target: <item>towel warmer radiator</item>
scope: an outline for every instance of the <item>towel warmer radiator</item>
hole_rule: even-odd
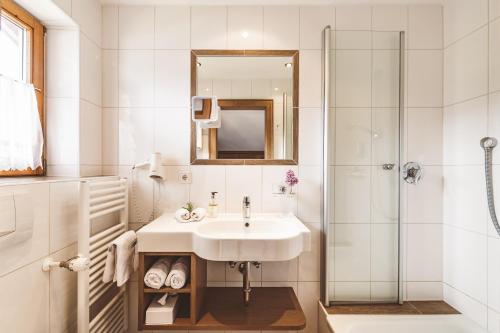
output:
[[[91,259],[89,269],[78,272],[78,333],[92,333],[103,332],[107,333],[124,332],[128,329],[128,307],[126,287],[117,288],[116,283],[102,283],[102,277],[109,244],[120,235],[128,230],[128,194],[127,179],[115,177],[93,178],[80,182],[80,190],[78,234],[78,254]]]

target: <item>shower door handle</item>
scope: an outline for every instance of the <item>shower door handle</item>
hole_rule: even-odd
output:
[[[405,181],[410,184],[416,184],[421,180],[423,175],[423,171],[422,167],[419,163],[415,162],[407,162],[403,167],[402,172],[402,176]]]
[[[394,163],[384,163],[386,164],[382,164],[382,168],[383,170],[387,170],[389,171],[394,169],[395,165]]]

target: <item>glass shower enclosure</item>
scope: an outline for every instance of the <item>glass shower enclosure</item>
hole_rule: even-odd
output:
[[[327,26],[323,33],[323,48],[322,107],[324,124],[323,149],[322,253],[322,278],[321,285],[322,303],[326,306],[336,303],[381,302],[402,302],[401,219],[402,213],[402,181],[400,174],[403,153],[404,121],[404,32],[354,31],[336,31]]]

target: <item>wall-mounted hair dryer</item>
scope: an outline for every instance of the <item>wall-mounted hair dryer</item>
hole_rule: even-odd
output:
[[[134,165],[133,169],[138,168],[142,168],[148,166],[149,166],[149,177],[155,179],[160,180],[164,180],[164,176],[161,167],[161,153],[153,153],[151,156],[150,160],[147,161],[143,163]]]

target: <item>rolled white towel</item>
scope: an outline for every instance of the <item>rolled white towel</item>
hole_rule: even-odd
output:
[[[163,286],[172,266],[172,257],[164,257],[157,260],[153,265],[147,272],[144,277],[144,282],[149,288],[159,289]]]
[[[191,220],[194,221],[200,221],[205,217],[206,213],[206,209],[204,208],[195,208],[191,213]]]
[[[182,209],[178,209],[175,213],[175,218],[180,222],[187,222],[190,220],[191,216],[190,212],[186,209],[184,208],[180,208]]]
[[[174,289],[179,289],[183,287],[186,283],[188,279],[190,270],[190,257],[181,257],[173,264],[165,282],[165,285],[170,287]]]

